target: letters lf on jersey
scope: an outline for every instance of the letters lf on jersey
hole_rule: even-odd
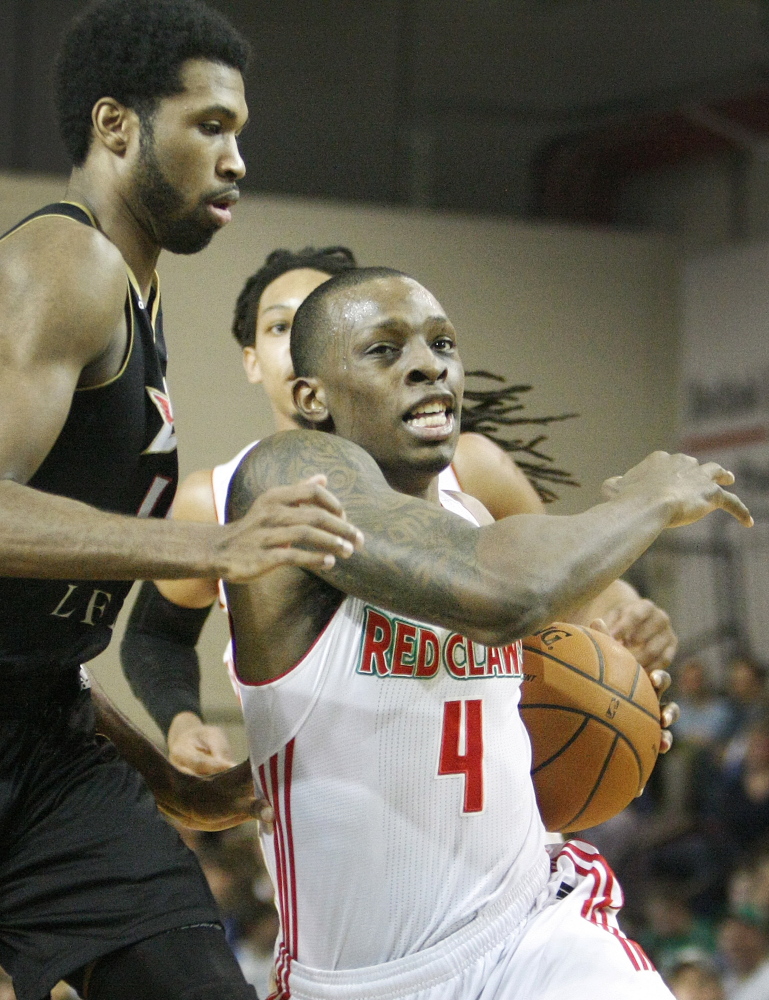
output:
[[[457,633],[449,633],[441,639],[437,633],[425,625],[384,614],[368,605],[365,609],[365,623],[356,673],[379,677],[404,677],[427,679],[435,676],[442,667],[451,677],[460,680],[499,677],[522,679],[522,650],[518,642],[502,647],[489,647],[476,643]]]

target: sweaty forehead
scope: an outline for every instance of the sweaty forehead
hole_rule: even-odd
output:
[[[341,290],[329,302],[329,312],[338,333],[344,331],[349,334],[391,322],[405,321],[411,323],[419,323],[431,317],[444,316],[444,311],[433,295],[417,282],[410,278],[398,276],[378,277]]]

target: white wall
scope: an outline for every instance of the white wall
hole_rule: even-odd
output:
[[[229,329],[233,304],[244,279],[259,266],[271,248],[343,243],[352,247],[362,263],[392,265],[418,278],[438,296],[457,328],[466,367],[483,367],[536,387],[525,401],[533,416],[577,410],[582,417],[550,428],[548,450],[583,482],[582,490],[568,490],[552,512],[570,512],[596,501],[601,480],[624,470],[652,449],[671,445],[675,423],[677,348],[677,259],[670,243],[662,238],[565,227],[525,225],[502,219],[484,219],[286,199],[246,196],[237,207],[235,221],[202,253],[193,257],[162,257],[160,267],[167,335],[171,358],[169,376],[179,429],[182,473],[224,461],[251,438],[270,432],[268,410],[260,394],[246,383]],[[0,177],[0,231],[64,191],[61,179]],[[217,662],[225,630],[222,619],[206,629],[204,657],[209,661],[204,692],[206,703],[219,713],[234,714],[234,702]],[[95,662],[95,673],[123,708],[150,727],[122,681],[114,648]]]

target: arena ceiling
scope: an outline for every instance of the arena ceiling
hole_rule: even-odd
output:
[[[253,41],[255,56],[248,89],[253,121],[242,143],[250,172],[245,186],[264,191],[515,215],[611,221],[616,194],[628,176],[690,159],[724,156],[764,156],[769,145],[769,3],[764,0],[214,0]],[[45,173],[67,169],[50,105],[50,70],[59,34],[82,0],[5,0],[0,6],[0,167]]]

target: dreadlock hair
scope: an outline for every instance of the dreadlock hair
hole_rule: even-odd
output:
[[[352,251],[343,246],[331,246],[318,249],[308,246],[296,252],[284,249],[276,249],[268,255],[263,266],[247,280],[237,299],[232,327],[232,333],[242,348],[254,346],[256,321],[260,299],[266,287],[273,281],[285,273],[300,269],[310,269],[333,275],[356,267],[356,260]]]
[[[500,431],[505,428],[529,425],[546,426],[554,422],[570,419],[578,415],[571,413],[543,417],[513,416],[522,412],[524,404],[519,401],[519,395],[531,390],[531,385],[507,385],[505,377],[481,370],[466,373],[466,379],[483,379],[501,383],[501,387],[485,389],[469,389],[466,383],[461,418],[461,431],[480,433],[490,439],[505,451],[514,456],[516,464],[520,467],[534,487],[543,502],[548,503],[559,497],[546,483],[573,486],[579,485],[570,472],[553,466],[554,459],[540,450],[540,445],[548,438],[542,433],[527,440],[521,437],[511,438],[501,435]]]
[[[83,166],[92,142],[92,109],[100,98],[110,96],[137,113],[144,124],[150,121],[160,99],[182,92],[180,68],[188,60],[198,58],[224,64],[244,74],[248,63],[249,45],[224,16],[200,0],[96,0],[72,24],[65,35],[56,62],[56,97],[60,129],[66,149],[74,165]]]

